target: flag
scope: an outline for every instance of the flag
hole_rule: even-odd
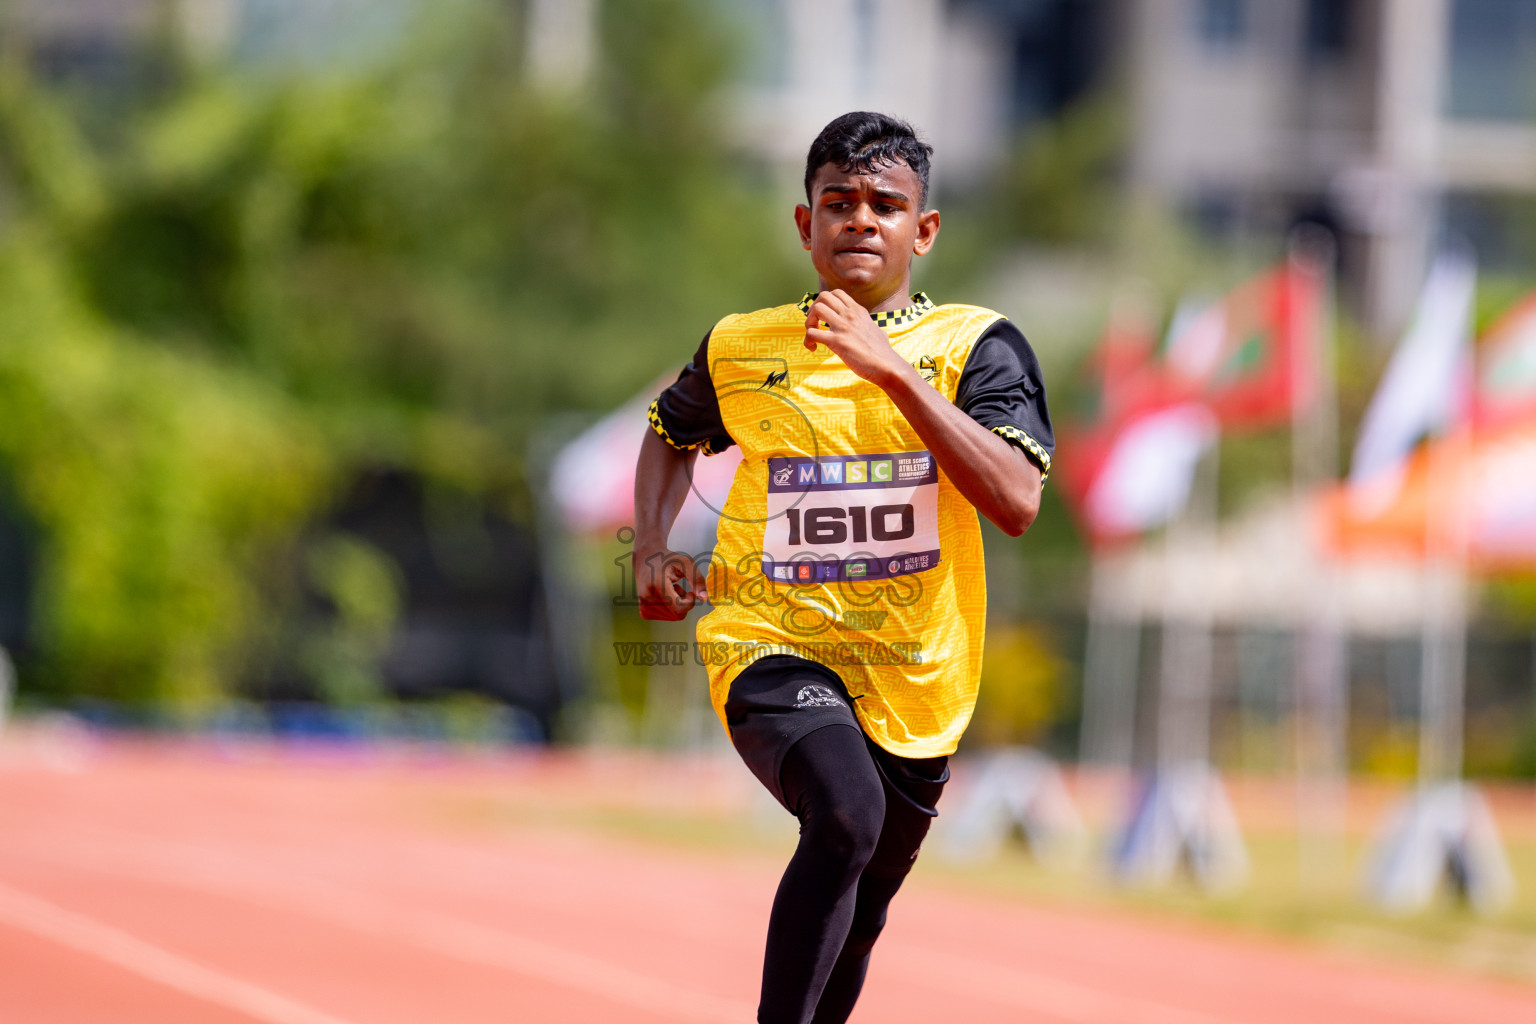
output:
[[[1350,470],[1350,491],[1363,512],[1384,508],[1399,488],[1409,454],[1424,434],[1442,432],[1460,416],[1476,276],[1475,266],[1469,254],[1454,250],[1442,253],[1432,265],[1412,324],[1394,354],[1365,414]]]
[[[1240,432],[1290,423],[1317,391],[1316,340],[1325,294],[1323,273],[1311,261],[1293,257],[1214,300],[1186,299],[1172,317],[1161,357],[1154,352],[1145,318],[1133,304],[1117,304],[1095,356],[1100,378],[1098,421],[1090,427],[1062,431],[1059,480],[1086,532],[1094,541],[1113,541],[1160,524],[1177,515],[1186,499],[1196,463],[1224,428]]]
[[[1401,472],[1401,486],[1384,502],[1366,508],[1352,499],[1348,486],[1332,488],[1320,497],[1317,508],[1324,545],[1334,556],[1420,559],[1430,545],[1430,515],[1433,502],[1438,528],[1464,536],[1469,562],[1484,569],[1509,570],[1536,568],[1536,419],[1536,414],[1492,428],[1473,430],[1466,426],[1407,457]],[[1448,502],[1444,466],[1454,466],[1456,498]]]
[[[1160,403],[1164,388],[1163,374],[1156,362],[1157,335],[1152,313],[1137,293],[1129,292],[1117,298],[1094,358],[1099,372],[1099,421],[1109,423],[1118,422],[1128,415]]]
[[[566,444],[556,453],[550,468],[549,492],[565,526],[575,534],[598,534],[634,524],[634,477],[642,441],[650,430],[645,411],[656,395],[673,381],[675,374],[666,374]],[[674,528],[697,535],[713,528],[740,462],[740,452],[735,446],[715,457],[697,459],[689,477],[690,491],[677,517]]]
[[[1480,424],[1495,425],[1536,413],[1536,293],[1532,293],[1507,313],[1487,332],[1481,347],[1475,394],[1475,418]]]
[[[1319,328],[1325,292],[1323,273],[1301,259],[1290,260],[1247,281],[1214,302],[1184,301],[1170,328],[1165,360],[1172,390],[1207,405],[1227,431],[1260,430],[1291,423],[1296,411],[1314,398],[1318,373],[1314,332]]]
[[[1083,435],[1072,451],[1070,484],[1080,516],[1091,538],[1099,544],[1122,540],[1175,519],[1186,505],[1199,458],[1217,442],[1219,430],[1214,414],[1200,403],[1183,403],[1136,413],[1120,424]]]

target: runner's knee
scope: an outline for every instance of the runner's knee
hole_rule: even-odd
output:
[[[803,820],[803,834],[829,855],[855,869],[862,871],[878,845],[884,814],[884,794],[877,786],[873,792],[856,801],[842,802],[829,806],[812,808]]]
[[[786,757],[782,774],[786,795],[791,794],[801,825],[802,840],[851,869],[862,870],[874,853],[879,842],[886,811],[885,793],[879,774],[865,748],[862,734],[855,729],[833,726],[812,732],[795,744]]]

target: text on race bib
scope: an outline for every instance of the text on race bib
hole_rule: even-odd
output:
[[[940,564],[937,518],[938,470],[930,452],[918,451],[867,455],[770,458],[763,563],[763,574],[774,581],[796,584],[815,584],[835,581],[883,579],[925,571]]]

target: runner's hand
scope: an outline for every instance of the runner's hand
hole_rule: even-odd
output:
[[[911,367],[894,351],[884,331],[873,322],[868,311],[841,290],[821,291],[807,313],[804,345],[813,352],[819,344],[825,344],[859,377],[881,386],[894,375]]]
[[[642,619],[674,622],[685,618],[694,605],[708,600],[706,581],[692,558],[680,552],[664,549],[644,553],[638,549],[634,553],[634,567]]]

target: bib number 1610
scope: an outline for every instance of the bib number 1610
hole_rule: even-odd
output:
[[[851,537],[854,543],[897,541],[912,537],[915,532],[915,514],[913,504],[893,504],[870,507],[863,506],[806,508],[803,512],[804,538],[802,542],[802,510],[794,507],[785,511],[789,529],[787,544],[792,545],[810,544],[826,545],[847,543]]]

